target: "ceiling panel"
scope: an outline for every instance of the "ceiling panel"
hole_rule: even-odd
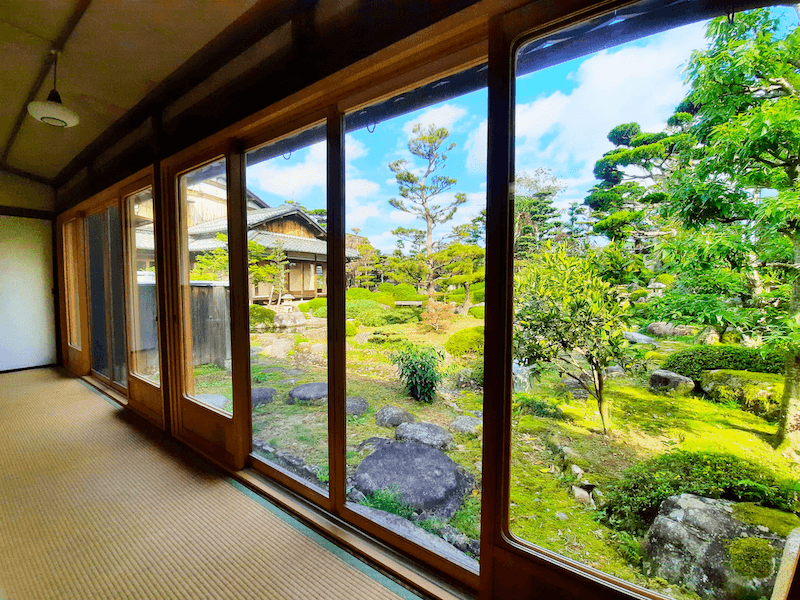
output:
[[[74,2],[66,2],[62,0],[18,0],[0,3],[0,21],[9,24],[34,36],[38,37],[49,45],[55,42],[67,21],[72,14],[75,7]]]
[[[6,143],[19,113],[23,108],[30,89],[38,74],[43,58],[51,46],[48,42],[10,25],[0,21],[0,155]]]
[[[77,112],[81,120],[78,126],[65,130],[58,130],[26,118],[8,157],[8,165],[48,178],[54,177],[84,148],[109,126],[142,99],[164,79],[254,4],[254,0],[93,0],[66,43],[58,65],[58,89],[66,106]],[[50,75],[36,98],[45,99],[51,87]],[[8,117],[0,116],[0,135]],[[21,2],[22,6],[38,4],[34,2]],[[46,48],[39,58],[40,64],[46,54]],[[15,103],[20,108],[25,98]]]

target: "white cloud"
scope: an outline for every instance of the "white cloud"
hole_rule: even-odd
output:
[[[345,196],[349,204],[354,198],[375,197],[380,190],[380,185],[367,179],[346,179],[345,186]]]
[[[469,133],[465,146],[465,150],[467,151],[466,168],[469,172],[478,173],[485,173],[487,166],[487,121],[485,120]]]
[[[447,103],[427,110],[418,117],[405,123],[402,130],[407,134],[409,138],[413,136],[413,129],[415,125],[420,124],[424,127],[434,123],[437,127],[445,127],[452,132],[455,124],[461,119],[468,114],[467,108]]]
[[[247,168],[247,178],[255,183],[256,187],[281,197],[283,201],[290,200],[295,200],[305,204],[309,207],[323,206],[326,193],[327,171],[325,142],[320,142],[309,147],[309,152],[301,162],[291,157],[286,161],[279,157]],[[312,202],[307,199],[313,195]]]
[[[379,234],[369,236],[369,240],[371,244],[385,254],[392,254],[396,247],[397,237],[392,234],[391,231],[386,231]]]

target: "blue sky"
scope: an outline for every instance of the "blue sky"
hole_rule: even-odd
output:
[[[632,42],[521,77],[517,82],[516,174],[540,167],[549,168],[567,186],[555,203],[564,210],[573,201],[581,202],[595,181],[592,175],[594,162],[613,147],[606,137],[610,129],[623,122],[637,121],[644,131],[659,131],[686,93],[684,68],[693,50],[705,47],[704,24],[697,23]],[[485,206],[487,93],[484,89],[377,124],[373,132],[363,129],[346,135],[346,229],[358,228],[376,248],[391,254],[397,241],[390,231],[398,226],[424,229],[424,222],[389,205],[389,199],[398,197],[396,181],[387,164],[404,157],[419,169],[423,163],[413,161],[406,145],[415,122],[447,127],[456,146],[449,154],[443,174],[458,180],[448,195],[439,196],[446,202],[457,192],[465,193],[469,201],[458,210],[453,220],[437,226],[434,237],[443,237],[456,225],[467,222]],[[325,145],[317,145],[247,168],[247,185],[273,206],[292,199],[309,208],[325,208]]]

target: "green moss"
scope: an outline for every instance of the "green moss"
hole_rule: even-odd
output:
[[[649,293],[647,289],[641,288],[630,293],[629,298],[630,302],[634,302],[640,298],[648,296]]]
[[[671,286],[675,280],[675,276],[667,273],[662,273],[655,278],[658,283],[661,283],[667,286]]]
[[[733,516],[743,522],[756,526],[765,526],[771,531],[783,537],[787,537],[794,529],[800,527],[800,517],[794,514],[760,506],[752,503],[741,503],[734,506],[733,512]]]
[[[707,396],[713,401],[722,404],[735,406],[769,420],[777,420],[780,412],[780,404],[784,388],[784,377],[779,375],[746,371],[721,369],[703,373],[701,383],[704,389],[711,388]]]
[[[745,577],[762,579],[770,576],[774,570],[774,560],[776,551],[767,540],[760,538],[741,538],[728,543],[728,550],[730,557],[730,565],[735,572]]]
[[[523,415],[519,420],[516,428],[519,433],[524,433],[531,434],[548,429],[548,424],[542,418],[530,415]]]

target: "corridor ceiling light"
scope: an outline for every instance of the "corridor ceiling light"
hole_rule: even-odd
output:
[[[63,106],[62,100],[56,88],[57,63],[59,51],[55,50],[50,50],[54,55],[54,65],[53,69],[54,77],[54,82],[53,87],[48,96],[46,101],[33,101],[28,104],[27,109],[30,115],[40,122],[56,127],[62,128],[76,126],[79,122],[79,117],[75,112]]]

